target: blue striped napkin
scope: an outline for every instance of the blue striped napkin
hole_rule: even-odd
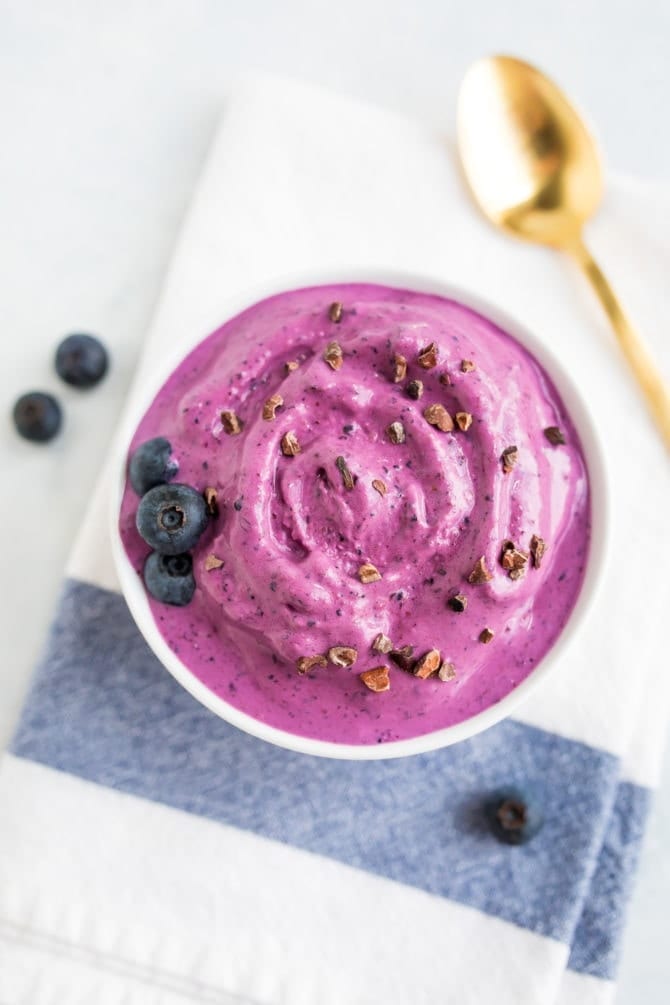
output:
[[[482,224],[464,194],[451,153],[440,137],[400,117],[294,83],[256,78],[242,82],[231,96],[170,268],[135,384],[136,394],[158,348],[186,343],[215,326],[227,295],[296,268],[405,267],[449,279],[492,299],[556,345],[590,404],[605,443],[613,500],[613,545],[608,574],[592,615],[554,675],[510,720],[456,747],[397,761],[354,763],[313,758],[281,750],[245,735],[201,708],[158,664],[136,629],[119,591],[106,536],[110,472],[104,471],[75,547],[53,626],[14,740],[0,771],[0,1002],[9,1003],[225,1003],[483,1003],[600,1003],[611,999],[625,906],[658,766],[668,698],[658,626],[669,599],[661,570],[668,562],[662,500],[668,494],[663,451],[602,320],[573,275],[550,254],[505,239]],[[618,181],[593,237],[632,304],[659,337],[665,294],[650,281],[661,254],[670,256],[670,194],[665,193],[644,233],[639,226],[650,204],[643,188]],[[506,783],[534,789],[543,805],[546,826],[528,846],[497,844],[481,820],[481,801],[486,792]]]

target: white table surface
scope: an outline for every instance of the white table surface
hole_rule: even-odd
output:
[[[0,524],[4,529],[3,603],[0,607],[0,747],[7,741],[48,624],[68,550],[113,427],[174,239],[230,82],[239,69],[257,68],[288,73],[397,108],[448,131],[453,128],[455,95],[461,74],[472,59],[491,51],[511,51],[541,65],[565,86],[596,124],[608,160],[617,170],[670,181],[670,132],[667,128],[667,102],[670,95],[670,7],[665,0],[506,0],[334,0],[329,5],[319,0],[117,0],[113,3],[68,0],[5,0],[0,6],[0,120],[4,126],[0,162],[0,407],[6,416],[18,392],[33,387],[56,388],[67,409],[67,428],[58,443],[42,449],[20,442],[6,419],[0,426],[2,457]],[[666,1005],[670,970],[665,933],[670,892],[670,761],[666,759],[665,783],[656,800],[630,917],[617,1005]],[[87,395],[63,391],[52,372],[51,356],[59,336],[73,329],[98,331],[113,351],[113,370],[102,388]]]

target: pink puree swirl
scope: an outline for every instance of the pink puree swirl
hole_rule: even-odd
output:
[[[194,550],[195,597],[188,607],[172,608],[150,599],[156,621],[169,646],[208,688],[254,718],[292,733],[341,743],[370,744],[413,737],[465,720],[501,699],[524,680],[554,643],[578,598],[589,548],[590,500],[587,470],[577,432],[546,371],[516,340],[474,310],[442,297],[373,285],[349,284],[288,291],[250,307],[200,343],[171,375],[140,422],[130,449],[153,436],[167,436],[179,465],[178,481],[217,489],[220,511]],[[457,669],[454,680],[416,679],[370,648],[377,633],[388,635],[396,647],[413,644],[417,656],[434,647]],[[498,559],[505,539],[527,554],[534,533],[547,542],[540,569],[528,563],[521,578],[513,581]],[[148,550],[133,526],[138,499],[128,484],[122,501],[121,530],[128,555],[139,573]],[[351,668],[328,665],[299,676],[297,658],[325,652],[334,645],[355,647],[359,658]],[[434,402],[473,415],[468,431],[441,432],[425,420],[423,410]],[[358,673],[381,664],[390,667],[391,690],[374,694],[363,685]],[[438,366],[425,370],[416,362],[420,350],[434,340],[438,349]],[[487,583],[470,584],[467,577],[482,555],[494,577]],[[244,425],[240,435],[227,435],[221,421],[221,410],[234,410]],[[333,339],[343,348],[343,366],[334,371],[322,357]],[[276,392],[285,400],[272,422],[262,419],[263,403]],[[364,586],[356,575],[361,563],[370,561],[383,577]],[[296,434],[302,452],[289,458],[279,449],[283,434]],[[407,379],[395,384],[393,358],[397,352],[408,359]],[[357,483],[348,491],[335,461],[343,456]],[[405,426],[405,443],[393,443],[385,430],[396,420]],[[423,397],[413,401],[405,391],[409,379],[424,381]],[[501,452],[514,444],[518,462],[504,474]],[[456,614],[446,602],[456,593],[467,596],[467,610]],[[559,426],[567,444],[552,445],[542,430]],[[329,320],[328,307],[337,300],[344,305],[340,323]],[[204,560],[214,553],[224,565],[207,572]],[[478,640],[485,626],[495,633],[489,645]],[[380,478],[388,488],[384,497],[372,486]],[[475,370],[461,372],[463,359],[475,362]],[[301,365],[289,373],[284,365],[293,359]],[[446,370],[453,383],[439,381]]]

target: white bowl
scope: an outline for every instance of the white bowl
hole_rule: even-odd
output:
[[[123,594],[140,632],[163,665],[190,694],[214,713],[249,734],[294,751],[335,758],[363,760],[392,758],[433,750],[467,739],[507,717],[565,657],[567,648],[588,615],[603,568],[609,522],[606,474],[597,438],[588,410],[563,367],[548,349],[520,323],[473,293],[428,276],[387,270],[348,270],[341,273],[297,275],[248,292],[226,302],[212,324],[156,373],[155,379],[133,394],[113,452],[113,489],[110,509],[112,549]],[[412,738],[377,745],[340,744],[298,735],[268,725],[237,709],[204,685],[169,647],[157,628],[143,584],[128,559],[119,532],[119,511],[125,483],[128,448],[138,424],[166,379],[198,342],[252,304],[280,292],[303,287],[353,282],[373,283],[451,298],[483,314],[517,339],[537,359],[551,377],[576,427],[579,431],[588,470],[593,518],[589,556],[580,595],[560,636],[523,682],[498,702],[465,721]]]

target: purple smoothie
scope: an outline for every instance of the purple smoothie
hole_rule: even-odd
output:
[[[168,438],[179,465],[177,480],[199,489],[216,488],[220,510],[193,552],[196,593],[189,606],[176,609],[148,598],[158,626],[170,648],[210,690],[252,717],[279,729],[336,743],[373,744],[415,737],[465,720],[500,700],[528,676],[556,640],[579,596],[589,548],[590,498],[587,469],[577,432],[548,374],[518,342],[480,314],[450,299],[375,285],[349,284],[289,291],[252,306],[201,342],[169,377],[140,422],[129,451],[156,435]],[[456,669],[452,680],[416,678],[370,646],[380,632],[397,647],[413,645],[416,658],[434,648]],[[125,549],[139,575],[149,550],[134,527],[138,498],[127,483],[119,521]],[[353,667],[328,665],[300,675],[295,668],[300,657],[326,653],[332,645],[354,647],[359,655]],[[528,557],[533,534],[547,542],[539,568],[530,556],[518,574],[500,563],[505,540]],[[442,431],[423,416],[427,406],[473,416],[467,430]],[[390,690],[375,694],[362,683],[359,673],[385,664],[390,670]],[[221,412],[234,411],[243,425],[238,436],[225,432]],[[493,577],[487,582],[467,581],[481,555]],[[417,356],[433,341],[437,348],[437,365],[424,369]],[[333,340],[342,348],[342,365],[335,370],[323,357]],[[263,418],[263,404],[276,392],[284,398],[273,419]],[[369,561],[383,578],[364,585],[357,570]],[[302,449],[294,456],[285,456],[280,441],[291,431]],[[407,358],[407,377],[395,383],[395,353]],[[393,443],[387,428],[397,421],[404,427],[405,442]],[[349,489],[335,459],[343,457],[356,483]],[[415,401],[406,390],[410,380],[423,381],[423,394]],[[543,430],[558,426],[566,442],[554,445]],[[457,594],[467,598],[464,612],[453,610],[447,602]],[[518,449],[506,472],[500,455],[514,445]],[[339,324],[328,316],[332,302],[344,305]],[[205,568],[212,554],[224,562],[219,568]],[[488,645],[479,640],[485,627],[494,633]],[[384,482],[384,495],[372,481]]]

